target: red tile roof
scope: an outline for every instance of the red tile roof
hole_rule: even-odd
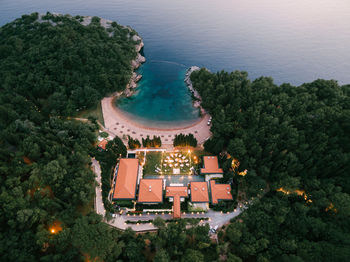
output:
[[[210,181],[211,197],[211,201],[213,204],[217,204],[218,202],[218,200],[232,200],[233,198],[231,192],[231,186],[228,184],[215,184],[217,183],[213,180]]]
[[[145,203],[155,203],[162,202],[163,200],[163,180],[161,179],[142,179],[140,180],[138,197],[138,202]]]
[[[209,199],[207,182],[192,182],[190,183],[191,193],[191,202],[209,202]]]
[[[104,150],[106,150],[106,146],[108,143],[108,141],[104,139],[98,144],[98,147]]]
[[[216,156],[205,156],[203,157],[204,163],[204,168],[201,169],[201,173],[204,174],[222,174],[223,172],[223,171],[220,167],[219,169],[218,160]]]
[[[119,164],[119,168],[118,168],[116,181],[113,194],[113,199],[135,199],[136,186],[138,174],[138,159],[120,159]]]
[[[181,216],[181,212],[180,197],[188,197],[187,188],[188,187],[171,186],[170,187],[166,187],[166,197],[173,197],[173,218],[180,218]]]

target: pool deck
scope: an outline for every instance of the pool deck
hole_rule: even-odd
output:
[[[144,126],[134,121],[128,116],[119,109],[114,106],[114,97],[106,97],[102,99],[101,103],[104,121],[105,125],[105,129],[110,133],[120,137],[124,135],[129,135],[133,138],[139,139],[140,141],[148,136],[152,137],[154,136],[161,136],[162,144],[167,145],[173,145],[173,140],[176,134],[188,134],[192,133],[197,140],[199,145],[204,143],[211,135],[210,128],[207,123],[210,117],[207,113],[200,119],[192,124],[185,126],[180,126],[176,128],[172,127],[166,128],[156,128]]]

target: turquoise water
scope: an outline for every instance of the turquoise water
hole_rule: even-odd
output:
[[[132,97],[119,99],[117,102],[119,108],[137,117],[135,119],[143,124],[158,126],[165,125],[172,125],[185,124],[193,121],[199,119],[199,110],[193,107],[190,93],[184,82],[184,78],[186,70],[186,66],[173,62],[165,61],[147,61],[137,72],[143,76],[137,87],[136,92]]]
[[[34,0],[0,0],[0,26],[26,13],[37,11],[43,13],[47,11],[77,15],[94,15],[132,26],[143,38],[145,44],[144,51],[147,61],[142,69],[144,77],[140,85],[138,94],[131,99],[122,101],[121,107],[131,113],[147,117],[139,121],[168,121],[170,116],[177,121],[189,121],[196,116],[195,109],[191,108],[191,103],[180,79],[184,71],[181,66],[167,66],[163,63],[153,63],[152,61],[167,61],[185,65],[187,67],[194,65],[207,68],[213,72],[224,69],[229,71],[236,70],[247,71],[251,79],[263,76],[272,76],[277,84],[288,82],[297,85],[320,78],[337,80],[342,84],[350,83],[350,0],[243,0],[179,0],[173,1],[153,0]]]

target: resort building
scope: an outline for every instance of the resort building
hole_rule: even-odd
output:
[[[209,202],[209,200],[208,187],[207,182],[192,182],[190,183],[191,195],[191,202],[196,203],[205,203]]]
[[[170,183],[161,175],[143,178],[143,169],[139,162],[138,158],[121,158],[115,169],[115,175],[113,181],[113,191],[110,192],[109,199],[118,202],[115,204],[129,208],[133,206],[132,200],[136,200],[140,205],[148,205],[157,204],[169,201],[173,203],[173,219],[181,218],[181,203],[190,195],[189,209],[196,210],[209,210],[209,202],[216,204],[221,200],[232,200],[231,188],[230,184],[217,184],[213,179],[223,175],[223,171],[218,164],[218,158],[215,156],[204,156],[204,166],[201,170],[201,173],[209,177],[209,181],[203,181],[203,177],[196,175],[197,177],[183,175],[179,176],[167,175],[167,179],[174,179]],[[174,158],[179,159],[179,163],[184,165],[190,161],[186,161],[186,157],[179,154],[174,153]],[[165,159],[172,164],[176,161],[169,157]],[[165,160],[161,167],[168,168]],[[165,191],[165,196],[169,200],[163,200],[164,189]],[[155,170],[161,169],[157,165]],[[129,200],[127,201],[118,201],[119,200]],[[148,208],[153,209],[150,205]]]
[[[213,178],[222,178],[223,176],[223,171],[220,167],[219,169],[218,158],[215,156],[204,156],[203,158],[204,166],[205,167],[201,168],[200,172],[205,175],[205,180],[208,181]]]
[[[218,200],[232,200],[233,198],[231,192],[231,186],[228,184],[215,184],[217,183],[213,180],[211,180],[210,183],[211,196],[211,200],[212,204],[217,204],[218,202]]]
[[[175,186],[170,186],[166,187],[166,197],[169,197],[170,201],[173,201],[173,218],[181,218],[181,200],[184,200],[184,197],[188,197],[187,187]]]
[[[119,164],[116,168],[116,174],[114,190],[112,200],[122,200],[120,199],[130,200],[135,199],[136,190],[138,179],[139,170],[139,166],[138,159],[125,158],[120,159]]]
[[[138,201],[139,203],[148,204],[152,204],[159,203],[163,202],[163,180],[161,179],[141,179],[139,185],[138,197]]]

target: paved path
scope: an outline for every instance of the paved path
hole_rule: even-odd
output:
[[[106,212],[104,206],[102,199],[102,192],[101,173],[101,169],[99,164],[97,160],[96,159],[92,159],[92,166],[93,170],[96,175],[96,181],[97,185],[95,189],[95,207],[96,213],[101,215],[104,216]]]
[[[172,218],[171,214],[167,213],[149,214],[145,213],[140,216],[138,215],[118,215],[110,221],[104,221],[111,226],[124,230],[130,227],[135,231],[147,231],[158,230],[153,224],[145,223],[147,224],[127,224],[126,221],[151,220],[155,219],[156,217],[160,217],[164,219],[164,220]],[[182,218],[209,218],[209,220],[204,220],[198,224],[204,224],[209,223],[210,226],[214,228],[217,226],[219,228],[224,225],[228,223],[231,219],[239,215],[244,209],[237,208],[234,212],[226,213],[218,212],[210,210],[207,212],[197,212],[182,214]],[[96,213],[101,215],[104,217],[106,213],[103,203],[102,199],[101,178],[101,171],[100,166],[98,161],[92,158],[92,168],[96,175],[96,180],[97,184],[96,188],[95,207]]]
[[[155,136],[160,136],[163,144],[173,144],[173,140],[176,134],[187,134],[192,133],[200,144],[204,143],[211,135],[210,128],[207,123],[210,117],[208,114],[204,115],[200,120],[191,125],[184,126],[180,126],[177,128],[171,128],[167,129],[159,128],[152,128],[144,126],[135,122],[123,112],[117,108],[113,105],[113,101],[114,97],[105,97],[101,102],[102,109],[105,126],[109,133],[111,133],[117,136],[129,135],[134,138],[141,140],[147,137],[147,135],[151,137]]]

